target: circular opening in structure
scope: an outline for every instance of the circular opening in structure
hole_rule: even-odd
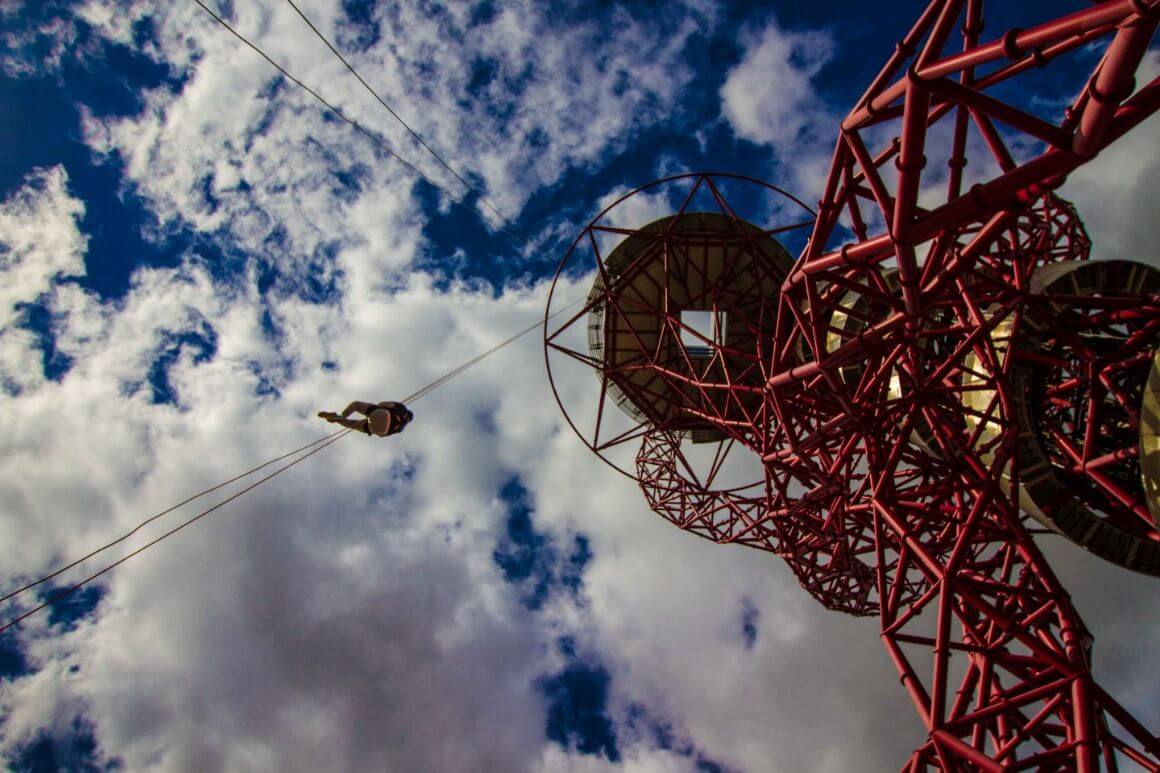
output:
[[[558,267],[546,307],[545,354],[551,387],[568,423],[585,444],[614,468],[637,480],[635,457],[647,432],[659,430],[704,447],[729,440],[752,444],[762,410],[767,363],[780,286],[794,261],[789,251],[804,246],[815,216],[804,203],[772,185],[741,176],[690,174],[659,181],[620,196],[581,231]],[[559,313],[577,298],[584,298],[582,306]]]

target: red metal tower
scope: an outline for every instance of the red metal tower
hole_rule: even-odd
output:
[[[1160,576],[1160,358],[1160,271],[1128,261],[1087,261],[1091,245],[1074,209],[1052,193],[1069,173],[1160,108],[1160,78],[1136,89],[1135,74],[1160,20],[1160,0],[1113,0],[1024,29],[1007,29],[983,42],[983,0],[932,1],[842,124],[818,213],[770,185],[723,175],[693,175],[660,181],[621,198],[585,228],[562,263],[556,281],[592,270],[597,276],[584,310],[545,333],[549,371],[568,420],[593,451],[639,482],[651,507],[670,522],[715,541],[744,543],[782,556],[808,591],[830,609],[881,618],[881,638],[929,735],[905,766],[909,770],[1115,770],[1124,759],[1160,771],[1160,740],[1096,685],[1090,670],[1091,637],[1032,538],[1033,527],[1053,529],[1110,562]],[[1020,81],[1053,72],[1056,88],[1077,65],[1059,65],[1098,48],[1104,55],[1077,83],[1078,96],[1057,122],[1014,105]],[[566,404],[567,367],[595,369],[600,382],[597,404]],[[644,207],[676,212],[642,227],[617,220]],[[777,241],[812,228],[795,263]],[[757,211],[755,226],[737,215]]]

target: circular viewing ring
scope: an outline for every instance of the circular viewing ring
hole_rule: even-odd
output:
[[[604,396],[594,395],[600,404],[592,433],[584,432],[562,397],[558,373],[553,367],[553,354],[569,357],[573,361],[578,361],[600,374],[603,364],[578,346],[571,349],[560,344],[561,334],[586,320],[600,301],[591,294],[579,309],[561,317],[563,321],[554,327],[548,325],[558,303],[561,307],[571,298],[560,302],[557,291],[563,278],[578,267],[585,252],[590,263],[583,268],[608,281],[599,241],[614,238],[624,241],[641,236],[656,240],[657,234],[646,233],[643,223],[634,223],[628,227],[614,224],[613,217],[624,212],[639,212],[626,205],[635,202],[655,208],[655,197],[674,191],[681,196],[681,205],[675,208],[677,217],[707,210],[739,224],[746,222],[722,191],[723,187],[743,185],[746,194],[759,196],[766,204],[758,214],[768,218],[772,212],[777,220],[763,223],[757,232],[771,238],[776,234],[798,231],[808,234],[817,214],[801,200],[777,186],[748,176],[723,173],[689,173],[657,180],[620,196],[588,223],[575,238],[557,268],[551,286],[545,310],[544,340],[545,362],[553,396],[573,433],[606,463],[629,478],[640,481],[629,458],[620,463],[609,458],[608,450],[614,446],[638,440],[650,429],[650,420],[657,417],[646,417],[644,422],[614,435],[601,437],[601,423],[604,419]],[[605,395],[608,380],[602,377],[601,390]],[[771,195],[779,205],[767,206]],[[698,206],[703,198],[709,206]]]

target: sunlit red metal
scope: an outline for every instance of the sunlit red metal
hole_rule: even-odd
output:
[[[1087,262],[1091,245],[1073,208],[1052,193],[1073,171],[1160,108],[1160,79],[1136,86],[1135,75],[1160,20],[1160,0],[1111,0],[1022,29],[986,27],[982,0],[931,1],[842,123],[811,237],[777,293],[766,298],[752,344],[732,343],[746,354],[743,379],[732,383],[727,367],[710,378],[689,372],[667,374],[681,384],[664,410],[619,437],[642,441],[636,476],[652,507],[673,523],[717,541],[748,544],[784,556],[805,588],[829,608],[881,617],[881,639],[928,734],[905,770],[1116,770],[1125,760],[1160,771],[1160,740],[1098,686],[1090,672],[1092,638],[1033,539],[1029,515],[1122,566],[1157,575],[1152,550],[1160,540],[1140,461],[1145,436],[1155,446],[1156,427],[1141,427],[1142,396],[1157,393],[1155,356],[1160,329],[1160,279],[1135,264]],[[758,452],[765,466],[765,503],[714,490],[697,476],[680,475],[680,444],[666,426],[677,420]],[[1064,86],[1068,54],[1104,52],[1060,120],[1006,102],[1032,72],[1055,72]],[[602,375],[601,401],[630,363],[589,356],[587,363]],[[761,373],[762,401],[753,402],[752,377]],[[770,305],[776,305],[776,325],[765,327]],[[565,350],[550,331],[547,346]]]

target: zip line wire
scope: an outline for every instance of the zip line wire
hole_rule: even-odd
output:
[[[479,198],[480,202],[511,228],[514,224],[502,213],[478,190],[462,176],[403,119],[363,78],[354,67],[334,45],[305,14],[293,0],[285,0],[320,40],[324,43],[346,68],[379,103],[384,109],[402,125],[404,129],[465,187]]]
[[[30,616],[63,599],[114,568],[188,526],[243,495],[337,441],[354,430],[341,430],[304,455],[285,465],[224,500],[201,512],[87,577],[50,597],[37,606],[27,611],[0,627],[0,635]]]
[[[147,525],[167,514],[199,498],[244,478],[259,470],[310,448],[344,431],[340,430],[332,434],[318,439],[304,446],[258,465],[232,478],[191,496],[142,521],[129,531],[53,572],[8,593],[0,598],[1,603],[53,579],[68,570],[104,551],[128,539]]]
[[[404,165],[419,177],[435,188],[443,190],[412,164],[401,156],[379,137],[348,116],[313,89],[297,78],[234,28],[201,0],[193,0],[229,32],[257,53],[284,76],[311,95],[332,113],[350,125],[376,144],[392,157]]]
[[[466,371],[479,362],[535,329],[546,324],[546,321],[551,319],[574,307],[585,298],[580,298],[554,312],[545,319],[538,321],[532,325],[445,374],[405,399],[404,403],[414,402]]]
[[[362,125],[326,99],[321,94],[293,75],[257,45],[237,30],[221,16],[200,0],[193,0],[221,26],[260,56],[286,78],[308,93],[334,115],[368,138],[388,154],[433,188],[448,196],[455,204],[471,212],[477,217],[481,216],[478,210],[453,195],[426,175],[392,148],[379,136]],[[497,211],[469,184],[468,189],[480,196],[481,201],[499,216],[505,223],[497,229],[522,245],[530,245],[529,239],[515,232],[509,220]],[[380,99],[381,103],[394,114],[393,110]],[[424,147],[430,147],[423,141]],[[348,68],[353,69],[348,63]]]
[[[2,603],[43,584],[101,553],[127,540],[146,526],[192,501],[245,478],[266,467],[306,451],[306,453],[216,504],[204,510],[78,582],[59,592],[0,627],[0,634],[32,615],[68,596],[114,568],[273,478],[330,445],[354,430],[343,429],[274,458],[198,493],[141,521],[131,530],[62,567],[1,597]],[[282,75],[308,93],[332,113],[361,133],[429,185],[447,195],[457,204],[479,215],[478,211],[453,196],[401,156],[380,137],[361,125],[300,80],[239,32],[201,0],[193,0],[220,25],[263,58]],[[527,245],[528,241],[511,231],[513,224],[449,164],[387,104],[292,0],[286,1],[373,97],[445,168],[505,224],[500,230]],[[577,300],[444,374],[404,399],[403,403],[412,403],[431,393],[483,360],[581,302]]]
[[[62,567],[1,597],[0,603],[7,601],[44,583],[104,551],[126,540],[149,524],[186,504],[244,478],[270,465],[305,451],[311,450],[220,502],[204,510],[78,582],[53,595],[37,606],[21,614],[0,627],[0,634],[32,615],[68,596],[126,561],[245,494],[354,431],[350,429],[343,429],[263,463],[249,470],[190,497],[144,520],[126,533]],[[478,363],[581,302],[581,298],[555,312],[444,374],[403,400],[404,403],[412,403],[429,394]]]

